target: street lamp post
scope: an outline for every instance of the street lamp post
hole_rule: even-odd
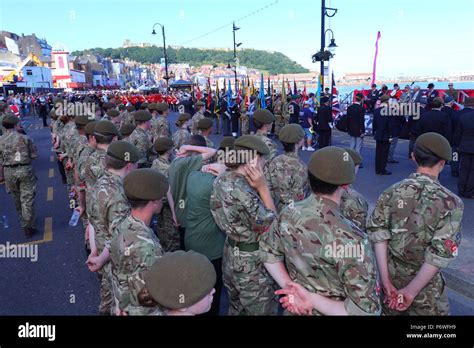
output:
[[[337,8],[330,8],[325,6],[325,0],[321,0],[322,5],[321,8],[321,52],[324,52],[326,44],[325,43],[325,38],[326,34],[325,27],[325,17],[334,17],[337,12]],[[321,73],[323,76],[321,89],[324,90],[324,60],[321,60],[320,65],[320,69]],[[334,36],[331,41],[330,47],[327,48],[331,48],[330,49],[335,47]],[[333,11],[332,15],[327,11]]]
[[[168,74],[168,60],[166,50],[165,31],[164,27],[163,25],[159,23],[155,23],[153,26],[152,35],[156,35],[155,27],[156,25],[160,25],[162,29],[163,45],[164,52],[165,66],[165,74],[164,79],[166,80],[167,88],[167,92],[169,92],[169,78],[170,78]]]

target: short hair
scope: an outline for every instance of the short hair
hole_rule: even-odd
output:
[[[308,174],[310,186],[313,193],[318,194],[325,194],[330,195],[334,193],[340,185],[336,185],[324,182],[317,178],[312,174],[308,170]]]
[[[260,129],[262,128],[264,124],[256,120],[255,119],[254,117],[253,119],[253,123],[256,129]]]
[[[441,158],[430,152],[415,144],[413,151],[414,156],[416,162],[418,166],[423,167],[432,168],[442,160]]]
[[[137,298],[140,305],[147,308],[154,307],[158,306],[158,303],[154,300],[149,291],[147,287],[146,286],[142,288],[142,289],[138,294]]]
[[[123,169],[129,162],[124,161],[120,159],[118,159],[109,155],[106,155],[105,158],[105,164],[106,168],[118,170]]]
[[[157,151],[159,150],[156,151],[158,155],[163,155],[169,151],[171,150],[165,150]]]
[[[376,84],[372,84],[371,88],[372,87],[377,87],[377,85]]]
[[[291,143],[281,142],[281,143],[283,146],[285,152],[292,152],[295,150],[295,146],[296,144],[295,143]]]
[[[148,203],[150,201],[146,200],[142,200],[132,199],[128,197],[127,198],[127,199],[129,203],[131,208],[133,209],[137,209],[145,207]]]
[[[201,135],[193,135],[184,143],[187,145],[197,146],[206,147],[206,142],[205,138]]]
[[[97,133],[94,133],[94,135],[98,144],[109,144],[113,141],[114,135],[105,135]]]

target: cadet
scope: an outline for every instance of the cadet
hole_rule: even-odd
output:
[[[139,298],[142,302],[147,297],[146,306],[159,304],[164,310],[164,315],[196,315],[205,313],[209,311],[213,302],[214,286],[216,279],[216,273],[211,263],[204,255],[191,251],[186,252],[181,251],[166,254],[162,257],[158,258],[145,274],[145,282],[146,286],[142,291]]]
[[[130,207],[124,192],[122,180],[125,176],[136,168],[136,163],[140,156],[138,149],[133,145],[125,141],[115,141],[108,147],[105,159],[105,169],[104,173],[98,180],[94,186],[92,200],[95,203],[89,221],[94,228],[95,249],[93,248],[92,252],[88,258],[87,263],[91,271],[95,272],[99,271],[101,282],[100,291],[101,295],[101,299],[99,311],[101,315],[109,315],[111,312],[112,300],[110,288],[109,249],[114,230],[117,225],[130,214]]]
[[[206,146],[210,148],[214,148],[214,144],[209,138],[209,136],[212,132],[213,127],[213,123],[211,119],[207,117],[204,118],[198,121],[197,130],[198,128],[198,134],[203,136],[205,138],[206,142]]]
[[[159,213],[162,207],[162,199],[169,188],[166,178],[160,173],[152,169],[143,168],[133,171],[125,177],[123,186],[132,210],[130,215],[123,220],[114,230],[110,248],[111,273],[112,287],[116,301],[116,314],[145,315],[159,310],[159,308],[146,308],[141,306],[138,299],[139,294],[145,285],[144,274],[164,252],[158,239],[149,225],[153,215]]]
[[[181,114],[180,114],[176,122],[177,130],[173,135],[174,149],[178,151],[180,147],[188,141],[191,135],[188,128],[188,123],[191,118],[190,114],[185,113]]]
[[[129,137],[136,127],[136,126],[130,123],[125,123],[121,126],[120,131],[121,136],[122,134],[122,140],[128,140]]]
[[[196,111],[192,118],[192,127],[191,132],[194,136],[194,134],[199,134],[197,133],[198,129],[198,123],[201,119],[205,118],[204,112],[204,108],[205,104],[203,102],[199,101],[195,104],[196,110]]]
[[[17,131],[18,117],[12,114],[7,114],[2,117],[2,125],[6,131],[0,138],[0,164],[4,169],[4,174],[6,191],[13,196],[16,209],[20,216],[21,226],[25,232],[25,237],[30,238],[35,232],[35,223],[34,202],[36,191],[36,185],[37,179],[31,161],[38,157],[37,148],[31,139]]]
[[[291,300],[288,296],[280,300],[290,312],[318,315],[376,315],[380,313],[381,307],[378,291],[378,274],[370,243],[366,235],[342,215],[339,208],[340,200],[344,187],[354,181],[354,164],[348,153],[343,149],[330,146],[317,151],[312,155],[308,164],[308,174],[312,193],[307,199],[285,208],[266,234],[261,235],[260,246],[265,266],[282,289],[275,293],[293,295]],[[302,305],[301,298],[306,299],[306,305]]]
[[[268,132],[272,129],[272,123],[274,122],[275,118],[273,114],[269,110],[265,109],[258,109],[253,116],[253,120],[255,127],[257,131],[255,135],[266,144],[269,149],[269,153],[265,157],[267,165],[268,165],[270,161],[278,155],[277,146],[274,141],[273,141],[267,137]]]
[[[151,113],[145,110],[140,110],[134,113],[134,118],[136,123],[136,127],[129,137],[128,141],[137,147],[141,153],[141,157],[138,163],[139,168],[150,167],[152,162],[154,159],[154,155],[153,144],[148,133],[151,127],[151,121],[152,117]]]
[[[133,104],[129,104],[126,108],[127,112],[122,115],[122,125],[129,124],[135,125],[134,115],[133,115],[135,111],[136,110],[134,105]]]
[[[108,120],[115,124],[117,128],[119,128],[121,123],[121,121],[120,112],[116,109],[115,108],[107,110],[106,114],[107,115],[102,118],[104,120]]]
[[[164,251],[166,252],[179,250],[180,246],[179,232],[177,228],[177,220],[174,209],[174,200],[170,189],[167,194],[167,198],[163,200],[163,207],[158,219],[158,237]],[[162,174],[168,179],[169,177],[169,170],[173,148],[173,142],[171,138],[161,137],[156,140],[154,146],[155,150],[158,154],[159,158],[155,159],[152,165],[152,169],[158,170]]]
[[[153,115],[152,124],[152,132],[154,140],[160,137],[170,137],[171,135],[170,125],[167,117],[169,113],[169,109],[168,104],[164,103],[155,104],[156,115]]]
[[[384,311],[389,314],[398,314],[394,309],[405,312],[410,315],[449,315],[449,306],[444,279],[439,269],[447,267],[457,255],[461,237],[461,223],[464,205],[460,198],[441,185],[438,178],[447,161],[451,160],[451,148],[447,139],[436,133],[430,132],[419,136],[415,143],[412,156],[417,165],[417,171],[406,179],[393,185],[382,193],[368,222],[367,229],[371,240],[374,244],[379,268],[387,302]]]
[[[343,191],[341,198],[341,202],[340,207],[342,215],[344,216],[358,226],[362,231],[366,232],[366,225],[369,207],[367,202],[363,196],[350,185]],[[359,167],[362,162],[362,158],[358,152],[350,148],[345,149],[349,154],[354,162],[355,170],[356,177],[358,172]]]
[[[269,149],[258,137],[251,135],[245,135],[236,140],[234,144],[234,150],[238,151],[234,161],[229,157],[225,163],[231,170],[224,173],[214,180],[210,203],[211,212],[217,225],[227,236],[224,246],[223,261],[223,281],[229,295],[229,315],[267,315],[276,314],[277,304],[274,294],[274,282],[265,269],[263,264],[260,260],[259,240],[269,228],[276,216],[276,210],[263,174],[264,156],[269,155]]]
[[[268,165],[265,174],[269,187],[278,212],[285,206],[306,198],[310,190],[307,174],[307,166],[298,156],[298,151],[303,146],[305,133],[302,127],[297,124],[288,124],[279,131],[279,137],[284,149],[284,153],[274,158]]]
[[[72,162],[70,161],[71,151],[69,145],[71,145],[71,138],[73,138],[77,132],[75,125],[74,119],[74,115],[69,114],[65,114],[66,112],[63,108],[56,111],[57,114],[59,112],[61,116],[59,117],[61,121],[64,125],[59,134],[58,143],[57,143],[60,153],[58,153],[58,158],[62,165],[65,173],[68,191],[71,191],[74,181],[72,169]]]

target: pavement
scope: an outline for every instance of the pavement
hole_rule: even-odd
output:
[[[0,223],[0,245],[27,243],[37,247],[37,260],[21,258],[0,258],[0,315],[94,315],[98,313],[99,297],[99,283],[96,275],[88,271],[85,262],[85,256],[82,226],[70,227],[68,223],[72,212],[69,208],[66,188],[61,182],[56,161],[51,150],[50,129],[42,127],[40,119],[33,116],[24,118],[24,125],[28,134],[36,143],[41,157],[33,163],[38,179],[35,206],[38,232],[30,241],[25,238],[15,210],[13,200],[6,194],[4,185],[0,185],[0,217],[5,214],[10,227],[4,229]],[[444,272],[448,287],[448,294],[452,315],[474,315],[474,233],[474,200],[463,199],[465,205],[463,221],[463,237],[457,258]],[[395,156],[401,163],[388,165],[388,169],[394,173],[390,176],[375,176],[374,163],[375,143],[371,137],[366,137],[363,148],[364,168],[360,170],[354,187],[365,196],[372,209],[383,190],[406,177],[415,170],[415,165],[408,157],[408,141],[399,140]],[[456,193],[457,178],[451,177],[448,165],[440,176],[441,183]],[[334,130],[332,142],[337,146],[348,146],[349,140],[346,134]],[[215,134],[210,137],[217,146],[223,136]],[[300,152],[301,158],[307,163],[312,153]],[[173,131],[177,113],[169,115]],[[227,295],[222,298],[222,314],[227,306]]]

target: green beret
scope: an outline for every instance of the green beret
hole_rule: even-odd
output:
[[[160,199],[165,196],[168,191],[169,185],[166,177],[155,169],[147,168],[141,168],[143,169],[138,169],[131,172],[125,177],[123,184],[126,196],[131,199],[148,201]]]
[[[158,103],[157,106],[157,110],[161,112],[164,112],[168,110],[169,108],[168,104],[166,103]]]
[[[258,109],[254,114],[253,116],[255,120],[261,123],[266,124],[271,124],[275,119],[274,115],[268,110],[266,109]]]
[[[350,148],[345,148],[344,150],[348,152],[351,157],[353,161],[355,166],[360,165],[362,162],[362,158],[360,154],[356,151]]]
[[[316,151],[311,157],[308,164],[308,169],[310,173],[323,182],[335,185],[351,184],[355,179],[354,163],[349,153],[341,148],[333,146],[329,146]]]
[[[291,143],[296,143],[305,138],[305,132],[301,125],[297,124],[288,124],[281,129],[278,136],[280,141],[283,142],[293,144]]]
[[[117,110],[112,108],[112,109],[107,110],[106,114],[111,117],[114,118],[119,116],[120,114],[121,113]]]
[[[252,135],[246,135],[239,137],[234,143],[235,150],[246,149],[256,150],[259,154],[264,156],[269,154],[271,152],[270,151],[267,145],[261,140],[256,136]]]
[[[120,104],[118,108],[118,110],[122,111],[126,110],[126,106],[124,104]]]
[[[134,117],[135,121],[147,121],[151,120],[153,116],[152,115],[149,111],[145,110],[140,110],[134,113]]]
[[[120,160],[127,162],[135,163],[141,158],[141,154],[139,150],[138,150],[136,146],[126,141],[121,140],[115,141],[110,144],[107,149],[107,155]]]
[[[225,136],[221,141],[219,147],[220,150],[224,150],[227,148],[230,150],[234,148],[235,138],[232,136]]]
[[[158,104],[156,103],[150,103],[148,106],[148,110],[158,110]]]
[[[387,95],[385,94],[381,96],[380,99],[381,102],[386,102],[391,98]]]
[[[157,138],[154,144],[154,147],[156,151],[167,151],[173,148],[174,144],[172,139],[168,137],[161,137]]]
[[[433,132],[429,132],[424,134],[423,134],[418,137],[415,143],[415,147],[418,147],[426,151],[430,152],[434,155],[446,161],[452,161],[452,150],[450,145],[447,139],[443,136],[437,133]]]
[[[114,103],[109,101],[110,102],[106,102],[103,104],[103,108],[106,110],[115,108],[117,106]]]
[[[86,125],[84,129],[87,136],[88,135],[93,135],[95,131],[95,126],[97,122],[95,121],[91,121]]]
[[[141,110],[145,110],[148,109],[149,103],[145,102],[141,104],[140,107]]]
[[[134,105],[132,104],[131,104],[127,106],[126,109],[128,112],[132,112],[136,110]]]
[[[94,119],[89,118],[89,116],[81,115],[79,115],[75,117],[75,124],[79,126],[84,126],[93,121]]]
[[[131,124],[125,124],[120,128],[120,132],[123,136],[127,136],[131,134],[136,127],[135,125]]]
[[[184,114],[180,114],[177,120],[177,121],[182,122],[189,121],[187,120],[191,119],[191,115],[190,115],[187,113],[182,113]]]
[[[199,101],[195,103],[196,104],[194,105],[199,107],[200,106],[204,106],[205,104],[201,101]]]
[[[206,117],[198,121],[198,123],[197,128],[200,130],[206,130],[210,128],[212,128],[213,124],[212,120],[210,118]]]
[[[119,136],[120,134],[115,124],[110,121],[106,120],[102,120],[102,121],[97,122],[95,128],[95,133],[102,135],[115,135]]]
[[[181,250],[169,253],[157,259],[153,265],[149,268],[145,274],[145,279],[146,287],[153,298],[158,304],[168,309],[175,310],[189,307],[199,302],[209,294],[215,285],[216,279],[216,273],[212,264],[206,256],[192,251],[187,252]]]
[[[6,114],[3,119],[2,122],[3,125],[15,125],[19,123],[19,118],[13,114]]]

